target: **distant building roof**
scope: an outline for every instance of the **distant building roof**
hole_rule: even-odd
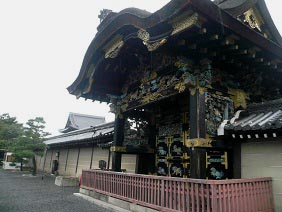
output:
[[[265,136],[266,131],[271,131],[271,135],[275,137],[277,136],[276,131],[278,129],[282,129],[282,99],[279,99],[271,101],[262,103],[251,104],[246,111],[238,111],[233,119],[232,119],[223,127],[228,134],[232,134],[233,138],[238,137],[242,138],[263,137],[268,137],[267,135]],[[263,133],[263,136],[258,135]]]
[[[70,112],[69,115],[66,125],[64,129],[58,130],[62,133],[66,133],[71,131],[83,129],[105,123],[105,117],[101,116],[97,116],[89,115],[74,113]]]
[[[103,143],[107,143],[112,142],[112,139],[101,139],[114,134],[114,122],[108,122],[110,123],[106,123],[98,125],[94,127],[89,127],[84,129],[72,131],[58,136],[50,137],[43,142],[47,145],[61,145],[68,144],[81,143],[89,141],[91,142],[96,141],[100,141]]]

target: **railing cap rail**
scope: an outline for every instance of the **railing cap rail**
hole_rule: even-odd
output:
[[[161,176],[145,175],[141,174],[125,173],[120,172],[108,171],[92,169],[83,169],[82,172],[83,173],[89,172],[110,175],[126,176],[131,177],[143,178],[161,180],[171,181],[182,182],[186,182],[204,184],[216,185],[223,184],[232,184],[243,183],[262,182],[267,182],[272,181],[272,178],[270,177],[241,179],[237,179],[217,180],[210,180],[202,179],[186,178],[166,177]]]

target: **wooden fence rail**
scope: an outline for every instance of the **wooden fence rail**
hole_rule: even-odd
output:
[[[239,179],[227,180],[213,180],[191,179],[153,176],[148,175],[130,174],[107,171],[95,170],[83,170],[82,175],[81,188],[87,189],[141,205],[156,209],[162,211],[180,211],[203,212],[243,212],[274,211],[274,207],[272,189],[272,178]]]

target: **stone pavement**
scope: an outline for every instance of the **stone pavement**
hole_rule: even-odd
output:
[[[0,212],[106,212],[111,211],[96,205],[74,195],[72,194],[79,192],[79,187],[59,187],[54,184],[56,178],[52,176],[43,176],[42,174],[38,174],[38,176],[31,176],[30,174],[17,171],[8,171],[0,169]]]

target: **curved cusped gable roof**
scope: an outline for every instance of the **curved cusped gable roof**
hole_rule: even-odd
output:
[[[119,52],[128,41],[136,38],[141,40],[145,44],[149,51],[153,51],[163,44],[164,40],[182,31],[188,24],[193,25],[200,21],[199,14],[209,20],[216,22],[224,27],[231,30],[263,49],[275,55],[281,59],[282,55],[280,42],[281,38],[273,23],[274,28],[270,30],[277,39],[273,40],[266,39],[263,35],[243,24],[237,18],[241,13],[253,7],[259,8],[261,7],[265,10],[266,16],[270,16],[266,7],[260,6],[265,5],[263,0],[221,0],[213,2],[209,0],[172,0],[161,9],[152,14],[146,11],[133,8],[129,8],[117,13],[110,13],[101,23],[98,28],[98,32],[87,50],[79,75],[72,85],[68,87],[68,91],[78,97],[83,97],[93,99],[89,93],[95,84],[93,77],[102,62],[108,59],[113,59],[117,56]]]
[[[281,36],[274,23],[268,10],[264,0],[218,0],[214,2],[222,9],[233,15],[234,17],[238,17],[246,12],[251,9],[255,10],[258,14],[259,15],[263,25],[264,31],[268,31],[270,35],[272,40],[281,46],[282,46],[282,40]]]

